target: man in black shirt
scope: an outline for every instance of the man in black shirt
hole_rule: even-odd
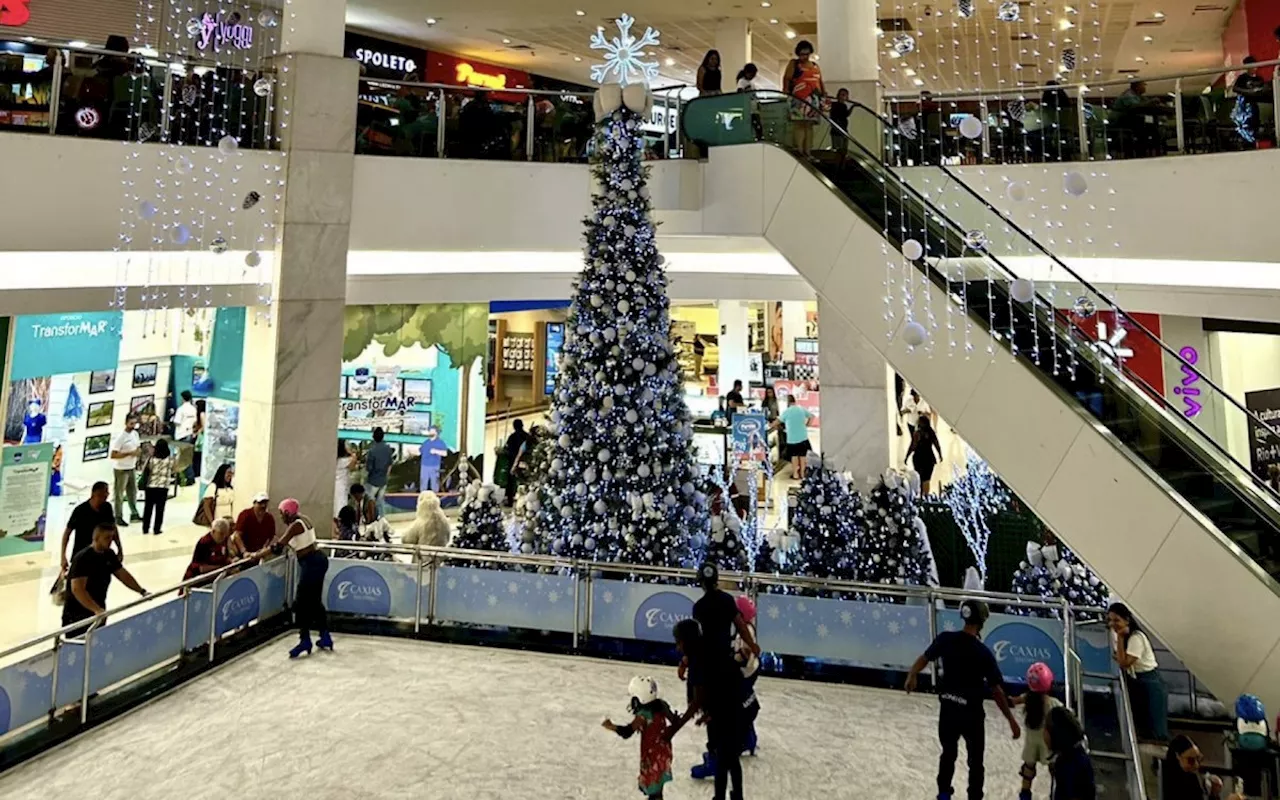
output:
[[[703,640],[712,654],[722,653],[732,659],[732,635],[735,630],[757,657],[760,650],[748,625],[739,611],[733,596],[719,588],[718,566],[708,561],[699,568],[699,583],[705,594],[693,605],[693,617],[700,623]]]
[[[509,468],[506,490],[505,504],[509,506],[513,505],[520,475],[525,471],[524,469],[530,446],[530,436],[524,429],[523,420],[517,419],[513,421],[513,431],[506,441],[505,450]]]
[[[737,410],[745,407],[745,402],[742,394],[743,384],[741,380],[735,380],[732,389],[726,396],[726,400],[727,412],[730,423],[731,422]]]
[[[682,670],[687,679],[687,711],[663,734],[669,742],[694,715],[702,714],[697,724],[706,724],[710,759],[714,764],[715,800],[726,800],[726,791],[732,781],[730,799],[739,800],[743,799],[741,755],[746,738],[746,724],[743,707],[744,684],[741,670],[726,650],[721,654],[718,644],[712,644],[703,634],[701,626],[696,619],[684,619],[677,623],[673,631],[677,646],[683,657]]]
[[[93,484],[89,499],[75,507],[68,521],[62,540],[60,550],[61,569],[65,573],[69,566],[71,557],[90,546],[96,528],[101,525],[115,529],[113,511],[108,501],[109,489],[107,482],[100,481]],[[119,559],[123,561],[123,550],[117,532],[113,539],[118,552]],[[68,556],[68,544],[74,532],[74,540],[70,554]]]
[[[962,632],[941,632],[911,667],[904,686],[908,694],[915,689],[918,675],[930,662],[940,661],[943,674],[938,683],[940,706],[938,734],[942,748],[937,779],[939,800],[951,800],[953,794],[952,781],[960,737],[965,739],[969,772],[968,800],[982,800],[984,780],[985,718],[983,702],[989,690],[1009,724],[1014,740],[1021,736],[1020,727],[1013,715],[1002,687],[1002,676],[995,657],[981,640],[981,630],[989,614],[986,604],[977,600],[966,600],[961,605],[960,612],[965,624]]]
[[[105,612],[107,595],[112,576],[117,577],[129,588],[142,595],[148,594],[122,565],[117,555],[109,549],[117,535],[114,526],[101,525],[94,530],[91,545],[77,553],[72,561],[68,575],[68,591],[63,609],[62,622],[65,627]]]

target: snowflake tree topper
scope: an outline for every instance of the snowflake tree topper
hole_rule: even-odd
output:
[[[658,77],[659,61],[642,61],[647,54],[645,48],[659,46],[659,32],[648,26],[643,36],[637,40],[630,31],[635,21],[629,14],[624,13],[616,22],[620,34],[610,41],[605,39],[604,28],[600,26],[590,40],[590,48],[605,51],[605,63],[591,65],[591,76],[597,83],[604,84],[612,72],[616,77],[617,83],[623,86],[633,83],[642,83],[647,85]]]

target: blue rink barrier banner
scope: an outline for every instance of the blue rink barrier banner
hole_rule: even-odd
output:
[[[680,620],[692,617],[693,603],[703,594],[700,590],[690,587],[650,584],[604,579],[592,581],[592,604],[590,631],[592,635],[626,639],[634,639],[663,642],[673,645],[673,628]]]
[[[769,594],[760,594],[757,599],[757,634],[760,646],[766,651],[835,661],[872,668],[907,669],[930,643],[928,608],[922,605],[910,605]]]
[[[535,574],[466,567],[440,567],[437,571],[435,616],[437,620],[526,629],[572,633],[574,628],[574,589],[577,579],[573,576]]]
[[[49,650],[0,669],[0,735],[47,717],[52,693],[54,656],[51,643]]]
[[[274,615],[283,609],[287,591],[284,559],[276,559],[265,564],[254,567],[233,577],[223,579],[218,582],[216,599],[214,606],[217,617],[215,631],[218,637],[244,626],[258,619]]]
[[[429,571],[423,570],[423,585],[417,583],[418,569],[414,565],[383,561],[331,558],[322,594],[328,612],[349,614],[367,617],[413,619],[418,609],[417,593],[429,591]],[[428,605],[424,596],[422,606],[424,615]]]
[[[1005,680],[1012,683],[1024,683],[1027,670],[1033,663],[1042,662],[1051,667],[1058,682],[1063,680],[1064,659],[1063,654],[1063,625],[1058,619],[1001,614],[991,614],[983,629],[983,641],[994,653]],[[1086,672],[1115,674],[1115,666],[1110,657],[1108,632],[1100,627],[1091,626],[1076,632],[1076,648]],[[958,611],[948,609],[937,611],[938,631],[961,630],[963,625]]]

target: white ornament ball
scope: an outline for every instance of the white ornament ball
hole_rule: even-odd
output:
[[[178,156],[174,162],[174,170],[177,174],[184,175],[188,174],[193,170],[194,166],[191,160],[185,156]]]
[[[598,460],[602,463],[607,463],[610,458],[610,451],[607,449],[601,449],[597,455]]]
[[[656,366],[652,363],[647,363],[644,368],[644,374],[647,376],[652,376],[657,373]]]
[[[1028,195],[1026,184],[1020,181],[1010,181],[1006,188],[1006,196],[1010,201],[1019,203],[1025,201]]]
[[[965,117],[960,121],[959,128],[961,135],[970,140],[975,140],[981,137],[983,132],[984,126],[982,121],[975,116],[970,115]]]
[[[253,83],[253,90],[255,94],[260,97],[265,97],[271,93],[272,88],[272,84],[270,79],[266,77],[260,77]]]
[[[246,265],[247,266],[252,268],[257,267],[261,264],[261,254],[255,250],[247,253],[244,260]]]
[[[641,463],[637,469],[637,473],[638,473],[640,477],[648,477],[651,472],[649,467],[647,464]]]
[[[636,273],[632,270],[627,270],[623,277],[628,281],[633,282],[636,278]]]
[[[603,223],[606,228],[610,228],[615,227],[617,223],[616,218],[609,216],[603,220]]]
[[[903,340],[909,347],[918,347],[924,344],[928,337],[928,332],[924,325],[913,320],[907,323],[904,327],[902,333]]]
[[[1084,175],[1077,171],[1068,171],[1064,176],[1063,183],[1064,191],[1071,196],[1078,197],[1086,193],[1088,189],[1088,184]]]
[[[210,243],[209,247],[212,252],[216,254],[223,254],[228,250],[229,246],[225,238],[217,235]]]
[[[141,218],[149,220],[154,218],[158,213],[158,209],[151,201],[143,200],[138,203],[138,213]]]
[[[593,308],[598,308],[602,306],[604,301],[602,296],[598,294],[593,294],[590,299],[590,302]]]
[[[923,257],[924,253],[923,245],[918,241],[914,239],[907,239],[902,246],[902,253],[909,261],[916,261]]]
[[[558,444],[562,447],[569,447],[571,444],[571,440],[568,434],[562,434],[558,439]],[[558,469],[561,467],[555,467],[554,462],[552,466]]]
[[[227,156],[234,155],[238,150],[239,144],[236,138],[228,134],[223,136],[218,142],[217,147],[220,154]]]
[[[629,409],[626,413],[625,417],[628,423],[632,423],[633,424],[637,422],[639,417],[638,413],[633,409]]]
[[[1021,303],[1030,303],[1034,297],[1034,285],[1031,280],[1023,278],[1018,278],[1013,281],[1010,287],[1010,294],[1015,301]]]
[[[630,308],[630,302],[624,299],[619,301],[617,307],[620,313],[627,313]]]
[[[169,233],[169,239],[173,244],[180,245],[185,245],[190,241],[191,235],[191,230],[184,224],[177,224],[170,228]]]

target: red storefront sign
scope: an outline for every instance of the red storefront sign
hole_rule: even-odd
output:
[[[1129,319],[1121,317],[1118,325],[1115,311],[1098,311],[1088,320],[1072,315],[1072,322],[1090,339],[1096,342],[1104,355],[1121,362],[1125,370],[1140,381],[1146,384],[1152,392],[1164,396],[1163,353],[1157,342],[1161,334],[1161,315],[1141,312],[1128,314]],[[1147,332],[1139,329],[1140,324]]]
[[[519,102],[525,96],[502,92],[503,89],[529,88],[533,83],[529,73],[468,58],[429,52],[424,78],[426,82],[447,84],[493,92],[494,99],[507,102]]]
[[[808,427],[819,427],[820,421],[820,394],[818,390],[810,388],[812,382],[806,381],[778,380],[772,384],[781,408],[785,408],[784,396],[794,397],[798,405],[802,407],[812,415],[808,423]]]
[[[0,0],[0,26],[19,27],[24,25],[30,20],[29,0]]]

